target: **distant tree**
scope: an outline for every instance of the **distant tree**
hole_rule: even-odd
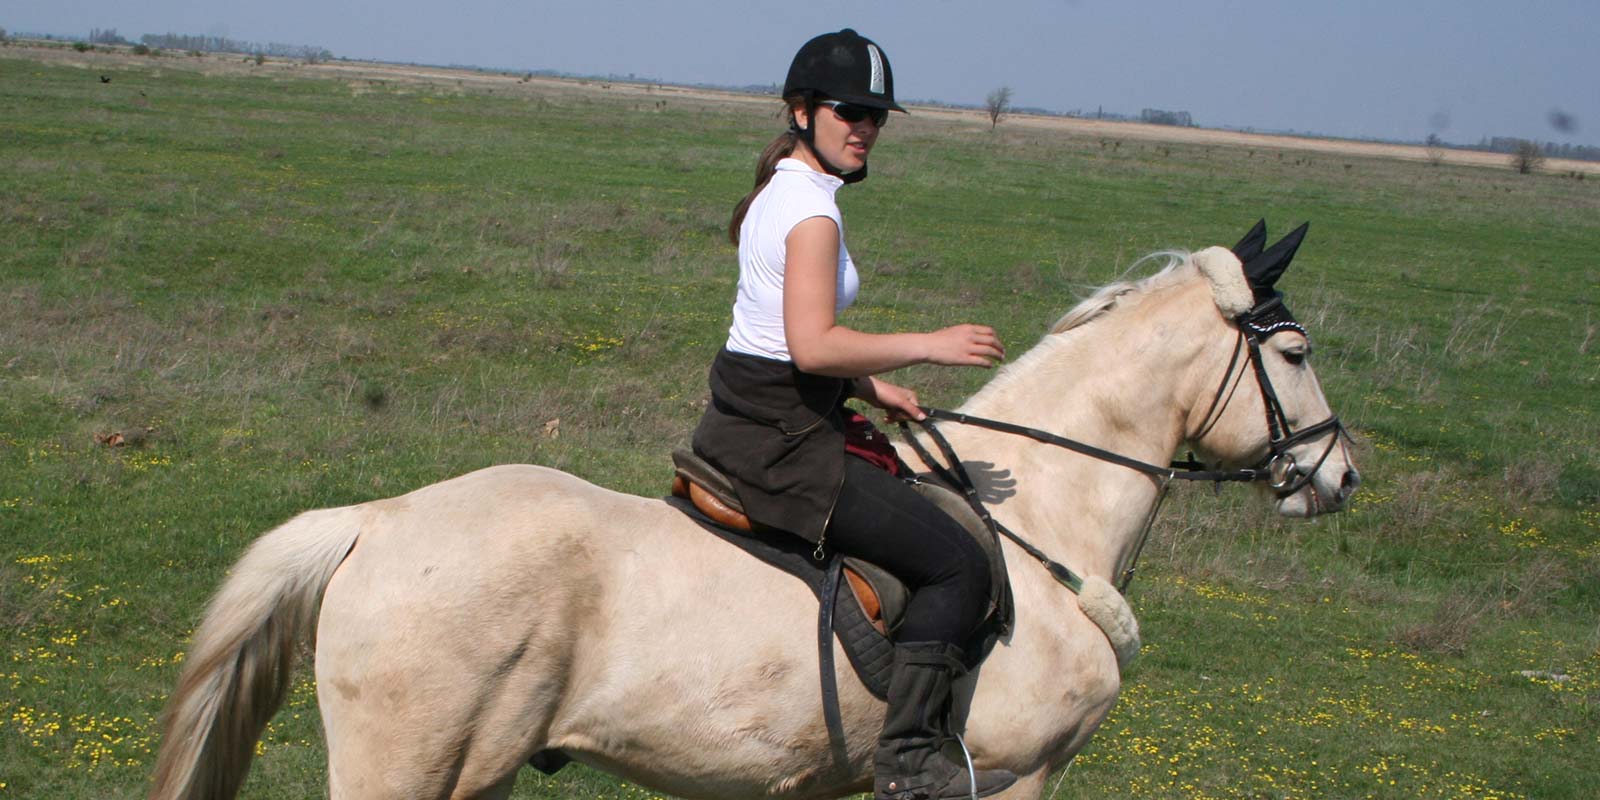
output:
[[[1007,86],[1001,86],[987,95],[985,108],[991,121],[991,129],[992,131],[1009,111],[1013,90]]]
[[[1425,142],[1425,149],[1427,161],[1431,166],[1438,166],[1444,161],[1445,148],[1445,144],[1441,138],[1436,134],[1430,133]]]
[[[1543,165],[1545,158],[1542,150],[1538,144],[1529,140],[1521,140],[1517,145],[1511,156],[1511,164],[1521,174],[1528,174],[1538,169]]]
[[[115,28],[101,30],[103,29],[93,28],[89,38],[90,43],[96,44],[119,45],[124,45],[129,44],[128,40],[118,34]]]
[[[1140,122],[1181,127],[1194,127],[1191,114],[1186,111],[1172,111],[1157,109],[1147,108],[1140,111]]]
[[[0,44],[9,44],[9,38],[5,29],[0,27]]]

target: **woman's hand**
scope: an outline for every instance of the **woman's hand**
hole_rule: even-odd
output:
[[[920,421],[926,416],[921,410],[917,396],[914,391],[875,377],[867,377],[858,381],[859,399],[888,412],[888,422],[897,422],[904,420]]]
[[[929,344],[926,360],[931,363],[950,366],[965,366],[990,367],[1004,359],[1004,348],[993,328],[972,324],[961,324],[926,334]]]

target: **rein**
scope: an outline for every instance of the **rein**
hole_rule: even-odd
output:
[[[1040,429],[938,408],[920,407],[926,417],[918,423],[939,449],[945,463],[937,461],[911,433],[907,421],[899,422],[903,437],[939,478],[962,492],[968,503],[991,531],[1006,537],[1043,565],[1052,577],[1076,594],[1082,590],[1083,578],[999,522],[988,511],[962,461],[934,422],[940,420],[1021,436],[1149,475],[1157,481],[1158,496],[1145,520],[1131,558],[1116,589],[1125,595],[1155,520],[1174,480],[1199,481],[1212,483],[1265,481],[1280,499],[1306,488],[1347,432],[1336,415],[1300,430],[1293,430],[1265,370],[1259,343],[1274,333],[1290,328],[1305,335],[1305,329],[1287,316],[1279,301],[1274,299],[1236,318],[1240,335],[1221,382],[1204,417],[1203,435],[1220,420],[1229,386],[1242,350],[1246,352],[1262,395],[1268,432],[1268,453],[1257,467],[1230,470],[1209,469],[1192,458],[1156,465]],[[1301,471],[1288,448],[1332,431],[1330,442],[1310,471]]]
[[[933,420],[944,420],[1026,437],[1047,444],[1057,446],[1148,474],[1157,479],[1159,488],[1156,502],[1147,516],[1132,558],[1117,588],[1120,593],[1125,593],[1135,573],[1137,562],[1172,480],[1249,481],[1264,479],[1266,473],[1252,469],[1224,471],[1190,469],[1199,465],[1192,461],[1179,463],[1163,468],[1041,430],[937,408],[921,407],[927,418],[918,422],[938,447],[947,465],[934,459],[918,440],[909,434],[909,426],[904,420],[900,423],[902,434],[924,463],[929,465],[940,479],[961,491],[969,504],[990,530],[1010,540],[1039,562],[1056,581],[1075,593],[1081,593],[1083,579],[1066,566],[1052,559],[1040,549],[994,518],[983,503],[974,483],[948,440],[936,426]]]

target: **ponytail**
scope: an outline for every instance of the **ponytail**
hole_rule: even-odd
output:
[[[754,188],[736,204],[728,229],[729,241],[737,246],[740,236],[740,228],[751,204],[775,173],[777,162],[792,154],[798,142],[798,136],[791,130],[781,134],[768,144],[758,159]]]
[[[741,226],[751,204],[775,173],[777,163],[792,154],[800,140],[798,131],[794,124],[794,110],[802,104],[812,108],[810,92],[801,92],[785,97],[786,108],[790,121],[790,127],[767,145],[758,159],[756,170],[754,188],[736,204],[728,229],[728,240],[735,245],[739,243]]]

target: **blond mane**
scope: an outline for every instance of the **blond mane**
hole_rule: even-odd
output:
[[[1187,251],[1165,250],[1149,254],[1132,263],[1123,274],[1123,278],[1099,288],[1060,318],[1039,343],[1015,360],[1005,365],[993,379],[962,405],[962,410],[970,410],[995,398],[1008,396],[1010,387],[1020,375],[1039,369],[1052,370],[1059,361],[1051,356],[1060,347],[1065,346],[1069,337],[1059,335],[1083,326],[1110,313],[1124,296],[1140,294],[1177,283],[1192,273],[1186,271],[1193,260]],[[1143,278],[1127,278],[1149,268],[1150,263],[1163,261],[1158,271]]]
[[[1123,273],[1123,278],[1101,287],[1058,319],[1041,342],[1008,365],[988,384],[963,405],[964,411],[998,397],[1003,397],[1018,375],[1033,369],[1051,369],[1058,360],[1051,357],[1054,350],[1066,344],[1068,337],[1060,336],[1110,314],[1130,295],[1142,295],[1169,287],[1193,278],[1197,273],[1208,281],[1219,309],[1227,316],[1234,316],[1250,307],[1250,291],[1237,257],[1225,248],[1211,247],[1198,252],[1174,249],[1153,252],[1136,260]],[[1128,277],[1147,271],[1156,263],[1160,265],[1155,272],[1144,277]]]
[[[1137,260],[1124,272],[1124,276],[1140,272],[1152,262],[1165,259],[1164,263],[1158,271],[1143,278],[1124,278],[1101,287],[1061,317],[1050,329],[1051,334],[1063,333],[1103,316],[1116,306],[1119,299],[1129,294],[1145,292],[1177,282],[1176,273],[1191,262],[1190,252],[1178,250],[1165,250],[1149,254]]]

